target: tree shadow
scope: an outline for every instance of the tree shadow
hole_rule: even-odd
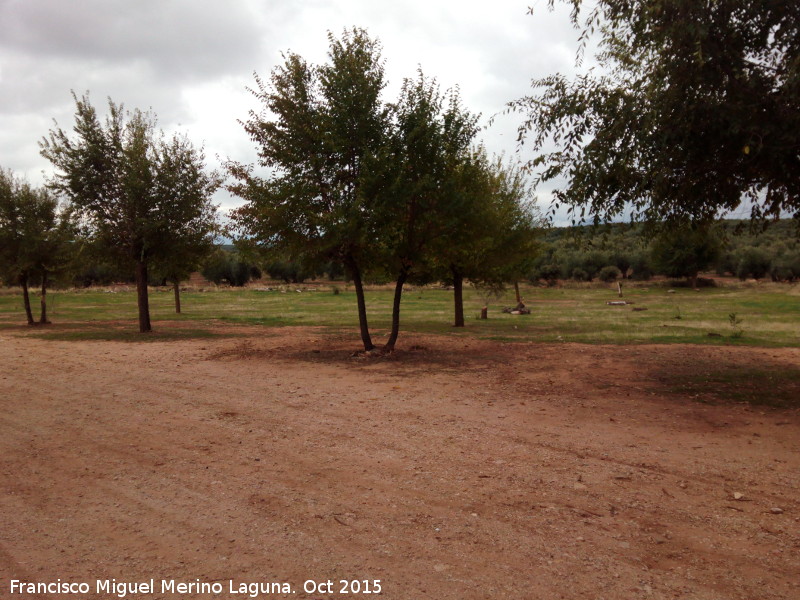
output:
[[[785,409],[800,409],[800,366],[769,358],[756,352],[742,352],[732,356],[702,355],[693,347],[679,364],[653,364],[649,370],[649,377],[652,390],[665,395],[674,394],[684,396],[701,403],[716,404],[734,403]]]
[[[119,322],[108,322],[89,325],[82,323],[78,325],[67,323],[46,326],[46,328],[20,327],[18,331],[24,331],[26,337],[48,341],[79,342],[88,341],[111,341],[131,343],[146,343],[162,341],[183,341],[195,339],[223,338],[236,337],[236,333],[221,332],[206,328],[168,325],[159,326],[156,322],[153,331],[146,333],[140,333],[136,327],[136,323],[132,321],[120,324]]]

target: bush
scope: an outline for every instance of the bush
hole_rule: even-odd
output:
[[[791,282],[800,279],[800,250],[795,252],[787,253],[780,256],[773,261],[770,274],[774,281],[782,281]]]
[[[667,282],[667,285],[672,288],[688,288],[695,287],[700,288],[717,287],[717,283],[714,279],[701,277],[697,277],[696,281],[686,280],[676,280]]]
[[[621,277],[622,273],[618,267],[612,265],[608,265],[610,266],[603,267],[599,272],[597,276],[601,281],[608,283],[615,281],[617,278]]]
[[[274,261],[265,268],[271,279],[284,281],[284,283],[303,283],[305,279],[313,276],[313,274],[307,272],[299,263],[292,261]]]
[[[576,281],[590,281],[591,279],[588,273],[584,269],[580,268],[574,268],[571,274],[571,278]]]
[[[639,281],[647,281],[652,278],[653,272],[647,256],[645,252],[638,252],[633,258],[631,262],[632,274],[629,278]]]
[[[219,249],[210,256],[201,270],[203,277],[216,284],[225,283],[239,287],[243,286],[253,277],[259,278],[261,274],[258,268],[241,260],[238,255]]]
[[[133,279],[129,273],[125,273],[116,266],[100,262],[91,262],[83,265],[73,278],[73,284],[77,287],[88,287],[94,285],[107,285],[116,282],[132,282]]]
[[[741,281],[751,277],[757,280],[763,278],[770,272],[771,264],[771,260],[768,254],[760,248],[752,247],[745,249],[741,255],[737,267],[736,275]]]
[[[532,272],[529,278],[533,282],[542,280],[546,281],[548,285],[554,285],[559,277],[560,275],[560,269],[559,265],[553,263],[549,263],[540,266]]]
[[[737,271],[737,263],[736,258],[732,252],[725,252],[718,260],[715,270],[718,276],[730,275],[735,276]]]

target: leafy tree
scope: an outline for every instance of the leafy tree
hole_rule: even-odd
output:
[[[106,261],[91,256],[91,252],[84,252],[79,266],[77,267],[73,277],[73,285],[77,286],[88,287],[94,285],[107,285],[115,281],[124,280],[124,275],[119,270],[117,266]]]
[[[288,53],[283,64],[272,71],[268,83],[256,77],[255,97],[264,105],[261,113],[252,112],[244,126],[258,150],[260,166],[270,171],[266,177],[257,176],[251,166],[229,163],[228,168],[237,181],[230,189],[245,200],[245,204],[231,214],[239,234],[276,256],[287,256],[312,268],[333,261],[344,264],[356,290],[361,339],[366,351],[374,348],[369,331],[363,285],[364,271],[374,268],[378,251],[371,220],[376,213],[376,198],[380,190],[381,156],[384,150],[389,129],[389,112],[381,97],[385,84],[380,44],[360,29],[351,29],[339,39],[329,34],[328,62],[319,66],[310,65],[298,54]]]
[[[433,259],[443,267],[442,280],[451,279],[454,289],[454,301],[455,327],[465,326],[463,302],[463,282],[466,278],[475,286],[499,290],[504,284],[525,278],[532,270],[538,249],[534,229],[538,222],[538,214],[532,201],[527,181],[520,170],[499,160],[491,162],[482,149],[466,155],[457,173],[456,202],[447,224],[447,230],[433,240]]]
[[[608,258],[612,266],[616,267],[619,272],[619,276],[623,279],[627,279],[629,270],[631,269],[633,262],[633,256],[631,252],[620,245],[617,245],[612,249]]]
[[[294,261],[279,260],[269,263],[266,267],[266,271],[272,279],[281,280],[287,283],[301,283],[306,279],[313,276],[314,274],[304,270],[301,264]]]
[[[393,352],[399,333],[400,309],[403,286],[410,276],[427,272],[434,268],[436,240],[450,232],[469,202],[469,195],[461,193],[462,178],[465,161],[477,131],[477,118],[464,109],[457,92],[451,91],[447,96],[441,93],[435,80],[426,79],[420,71],[417,78],[405,80],[394,113],[395,121],[388,160],[384,162],[386,178],[392,182],[384,191],[378,213],[380,220],[380,237],[385,249],[385,270],[396,275],[391,330],[383,351]]]
[[[537,265],[531,273],[529,279],[534,282],[541,280],[544,280],[548,286],[552,286],[556,284],[561,273],[561,269],[559,265],[552,262],[542,262]]]
[[[613,265],[608,265],[610,266],[603,267],[598,273],[597,277],[602,281],[608,283],[615,281],[622,276],[622,274],[619,268]]]
[[[744,250],[740,255],[736,271],[736,275],[739,279],[744,280],[751,277],[757,280],[763,278],[770,273],[771,267],[771,258],[762,248],[751,247]]]
[[[580,281],[582,282],[587,281],[591,281],[591,275],[586,271],[579,267],[575,267],[571,272],[571,278],[576,281]]]
[[[721,245],[719,238],[712,234],[707,227],[695,227],[681,230],[666,231],[657,237],[651,245],[651,260],[656,271],[669,277],[687,277],[696,290],[698,273],[705,270],[713,264],[719,255]]]
[[[191,145],[186,138],[174,137],[165,148],[159,164],[160,170],[157,193],[168,199],[173,190],[180,190],[183,201],[190,210],[165,210],[163,225],[168,238],[168,248],[154,254],[154,269],[173,285],[176,313],[181,313],[180,284],[199,268],[203,261],[215,248],[215,240],[220,230],[217,218],[217,207],[211,201],[211,194],[222,183],[217,174],[207,175],[204,171],[202,156]]]
[[[631,266],[632,272],[631,278],[638,281],[643,281],[650,280],[653,274],[651,262],[648,251],[641,250],[634,253],[632,256]]]
[[[259,278],[261,274],[260,270],[238,253],[227,251],[221,248],[216,248],[205,260],[201,269],[201,274],[208,280],[216,284],[226,283],[235,287],[245,286],[252,278]]]
[[[800,279],[800,250],[789,251],[777,257],[772,263],[770,274],[774,281],[783,281],[792,282]]]
[[[571,80],[558,74],[533,82],[538,92],[510,105],[528,116],[520,129],[520,138],[531,142],[535,151],[555,148],[536,157],[531,163],[542,169],[538,182],[567,178],[566,184],[555,192],[555,203],[567,203],[576,217],[588,212],[607,220],[631,211],[632,216],[658,222],[707,222],[722,211],[735,210],[745,199],[751,201],[753,218],[778,217],[786,211],[800,218],[800,19],[795,4],[765,0],[598,0],[583,19],[584,0],[565,0],[573,6],[572,21],[578,28],[583,21],[583,44],[591,32],[601,32],[600,75],[590,72]]]
[[[47,189],[35,188],[26,182],[16,179],[10,171],[0,169],[0,275],[6,283],[16,282],[22,287],[24,304],[28,325],[34,324],[29,295],[29,285],[37,278],[41,284],[40,304],[41,308],[39,323],[48,323],[46,297],[47,287],[53,277],[65,271],[70,265],[76,250],[76,223],[69,207],[60,207],[57,199]]]
[[[57,127],[40,143],[42,155],[51,161],[58,170],[52,186],[66,195],[90,224],[94,242],[125,267],[135,269],[140,332],[151,331],[147,286],[149,265],[160,260],[165,264],[170,260],[172,247],[180,248],[186,239],[214,230],[214,209],[209,199],[222,182],[217,175],[205,171],[203,154],[184,137],[176,136],[169,141],[156,131],[156,120],[152,114],[139,111],[127,112],[109,100],[109,114],[103,123],[86,95],[80,99],[74,96],[76,104],[74,137]]]

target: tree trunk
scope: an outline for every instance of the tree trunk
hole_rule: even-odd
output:
[[[46,293],[48,280],[46,271],[42,276],[42,282],[40,304],[41,308],[40,319],[39,324],[48,324],[51,322],[47,319],[46,298]]]
[[[179,315],[181,312],[180,289],[179,281],[175,280],[173,284],[174,295],[175,303],[175,312]]]
[[[693,290],[697,290],[697,283],[698,275],[697,273],[690,275],[690,278],[691,286]]]
[[[29,274],[25,273],[20,276],[20,284],[22,288],[23,292],[23,297],[24,305],[26,313],[28,325],[33,325],[35,324],[32,313],[29,294],[28,285],[28,275]]]
[[[354,285],[357,297],[358,312],[361,338],[365,351],[369,351],[375,348],[370,336],[367,319],[365,299],[362,281],[360,271],[353,256],[349,256],[346,260],[346,264],[350,270]]]
[[[147,283],[148,285],[147,263],[143,260],[138,260],[136,267],[136,276],[137,298],[138,309],[139,329],[140,333],[146,333],[152,330],[150,321],[148,292]]]
[[[384,347],[385,352],[393,352],[399,334],[400,314],[400,306],[403,286],[408,276],[408,270],[404,267],[399,275],[396,284],[393,304],[392,317],[392,327],[389,339]]]
[[[488,318],[488,307],[485,306],[481,308],[480,319],[484,320]]]
[[[463,277],[455,266],[451,266],[451,270],[453,278],[454,296],[455,327],[465,327],[463,301]]]
[[[519,306],[520,305],[522,301],[518,282],[516,281],[515,280],[514,285],[515,293],[517,306]]]

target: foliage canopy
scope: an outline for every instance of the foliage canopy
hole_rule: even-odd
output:
[[[57,127],[40,144],[42,155],[51,161],[58,170],[51,186],[65,195],[87,221],[94,242],[122,264],[136,269],[140,332],[151,330],[147,297],[148,266],[153,260],[168,264],[173,252],[202,245],[216,230],[216,209],[210,198],[222,182],[216,173],[205,171],[203,152],[194,147],[186,137],[177,135],[169,139],[156,130],[156,119],[152,114],[139,111],[127,112],[109,99],[108,115],[103,123],[86,95],[80,99],[75,96],[76,110],[73,136]]]
[[[571,80],[559,74],[532,82],[537,93],[510,104],[528,116],[520,128],[520,141],[528,140],[540,154],[530,164],[541,170],[537,181],[567,180],[555,193],[555,203],[567,203],[576,219],[588,213],[606,221],[630,212],[632,218],[667,223],[706,221],[749,200],[753,219],[776,218],[787,212],[800,217],[800,11],[795,3],[764,0],[602,0],[584,10],[584,0],[564,0],[573,6],[572,22],[582,29],[581,42],[583,50],[591,32],[600,31],[600,73],[590,72]]]

